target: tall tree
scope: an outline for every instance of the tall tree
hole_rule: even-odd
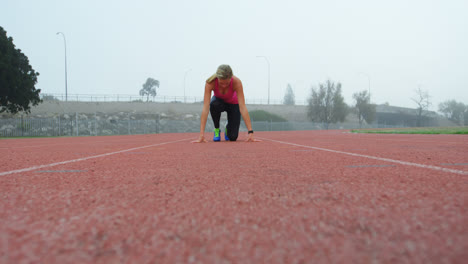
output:
[[[23,111],[30,114],[30,108],[42,102],[39,95],[41,90],[34,87],[37,82],[37,77],[39,73],[35,71],[29,63],[28,57],[22,53],[20,49],[16,49],[12,37],[7,37],[7,32],[0,26],[0,113],[5,112],[13,113],[14,114]]]
[[[411,98],[417,105],[417,127],[422,126],[422,120],[427,112],[431,104],[430,100],[430,96],[428,92],[421,89],[421,87],[417,87],[419,88],[415,90],[416,96],[415,98]]]
[[[330,80],[327,80],[326,83],[319,83],[319,88],[317,89],[312,88],[312,93],[308,101],[308,110],[307,114],[309,118],[312,122],[320,122],[324,123],[327,130],[330,123],[335,123],[344,121],[347,114],[348,108],[341,93],[341,83],[336,84]]]
[[[369,93],[365,90],[364,91],[355,93],[353,94],[353,98],[355,101],[355,109],[359,122],[361,128],[364,121],[368,124],[372,123],[374,121],[376,113],[376,106],[370,103],[370,97]]]
[[[148,78],[144,84],[143,83],[143,87],[140,91],[140,96],[147,96],[147,103],[149,100],[149,96],[155,97],[157,93],[156,92],[156,88],[158,88],[160,84],[160,82],[159,81],[152,78]]]
[[[288,84],[287,87],[283,102],[284,105],[295,105],[295,96],[290,84]]]
[[[468,106],[462,103],[455,100],[449,100],[443,102],[439,104],[439,111],[444,114],[445,117],[459,125],[461,125],[466,124],[465,120],[467,116],[468,112]]]

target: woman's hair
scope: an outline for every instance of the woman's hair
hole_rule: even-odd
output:
[[[233,73],[231,68],[229,65],[223,64],[224,65],[220,65],[217,70],[216,73],[209,77],[206,82],[209,83],[213,81],[213,80],[217,78],[220,79],[231,79],[233,75]]]

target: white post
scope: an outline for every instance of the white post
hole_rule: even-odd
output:
[[[190,69],[186,71],[184,75],[184,103],[186,103],[186,87],[185,89],[186,85],[186,79],[187,73],[191,71],[193,69]]]
[[[66,41],[65,34],[61,32],[57,32],[56,35],[60,34],[62,35],[64,40],[65,54],[65,93],[66,91],[65,96],[67,102],[67,58],[66,45]]]

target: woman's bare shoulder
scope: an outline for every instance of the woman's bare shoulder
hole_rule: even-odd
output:
[[[242,84],[241,80],[236,76],[231,77],[233,78],[233,86],[242,86]]]

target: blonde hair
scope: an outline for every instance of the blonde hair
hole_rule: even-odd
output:
[[[208,83],[212,82],[213,80],[217,78],[222,79],[231,79],[233,75],[233,73],[231,68],[229,65],[223,64],[224,65],[220,65],[217,70],[216,73],[209,77],[206,81]]]

